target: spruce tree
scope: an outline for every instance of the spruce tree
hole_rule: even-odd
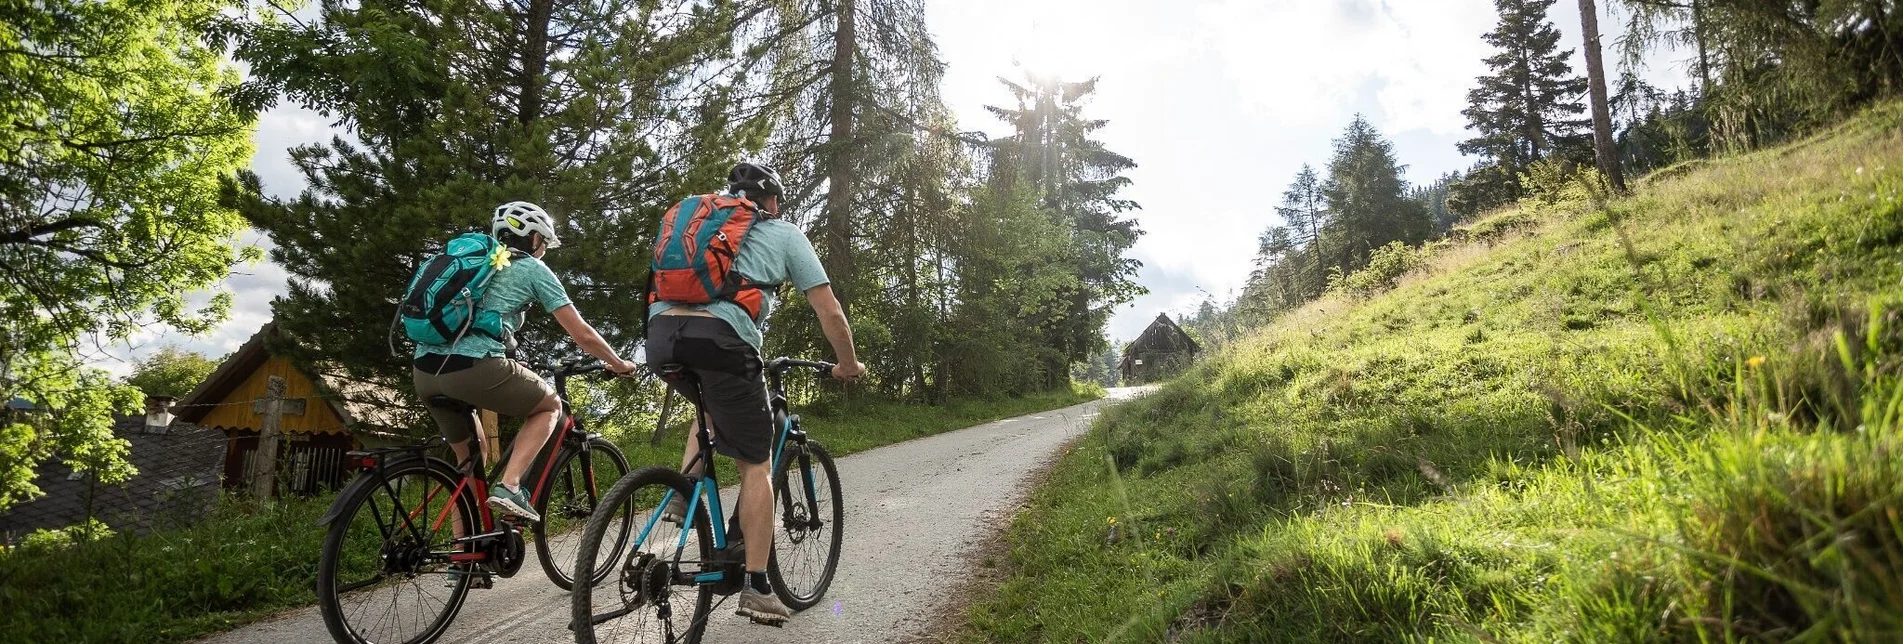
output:
[[[1322,195],[1329,207],[1323,247],[1331,267],[1343,273],[1350,273],[1364,266],[1371,250],[1398,240],[1411,245],[1424,241],[1431,233],[1432,227],[1426,209],[1406,195],[1407,185],[1400,175],[1406,168],[1397,162],[1390,143],[1361,115],[1357,114],[1340,138],[1334,141],[1334,155],[1328,168],[1329,176],[1322,188]]]
[[[1463,113],[1478,136],[1458,144],[1461,153],[1483,157],[1483,164],[1497,169],[1475,171],[1463,182],[1472,185],[1461,188],[1464,198],[1456,200],[1465,215],[1495,207],[1521,195],[1517,177],[1532,163],[1554,156],[1578,160],[1591,152],[1584,131],[1587,122],[1579,117],[1586,110],[1580,101],[1587,91],[1586,80],[1575,75],[1567,61],[1573,52],[1557,48],[1561,34],[1548,19],[1547,12],[1556,0],[1495,0],[1500,23],[1483,38],[1498,51],[1484,61],[1492,72],[1478,78],[1478,86],[1469,92],[1469,106]]]
[[[1293,182],[1283,194],[1283,203],[1275,210],[1293,231],[1288,233],[1292,244],[1300,247],[1305,253],[1302,261],[1283,260],[1292,274],[1288,282],[1290,286],[1288,295],[1296,301],[1303,301],[1318,296],[1326,285],[1325,264],[1321,242],[1326,204],[1322,189],[1322,181],[1312,166],[1305,163]]]
[[[991,181],[1000,186],[1024,186],[1038,194],[1043,211],[1068,233],[1070,267],[1079,277],[1078,287],[1063,294],[1064,303],[1043,327],[1045,339],[1061,358],[1043,368],[1048,388],[1062,383],[1053,376],[1067,372],[1067,362],[1085,359],[1101,347],[1103,329],[1114,307],[1145,292],[1134,278],[1140,263],[1123,255],[1142,234],[1135,221],[1120,216],[1138,205],[1116,195],[1131,182],[1122,173],[1136,166],[1134,160],[1109,150],[1092,136],[1108,123],[1083,116],[1084,103],[1095,90],[1096,78],[1071,84],[1054,78],[1030,76],[1024,85],[1000,78],[1016,99],[1016,107],[986,107],[1015,128],[1014,134],[997,142],[992,158]]]
[[[293,99],[336,118],[351,134],[291,151],[310,186],[294,199],[267,197],[256,176],[246,175],[227,197],[277,244],[271,256],[291,274],[290,289],[272,305],[286,342],[279,349],[306,363],[317,363],[400,390],[408,388],[407,354],[384,333],[414,268],[447,238],[468,229],[487,230],[493,207],[515,199],[535,202],[557,217],[563,246],[545,258],[565,284],[578,309],[614,343],[630,346],[641,328],[646,251],[659,214],[685,193],[718,188],[738,149],[762,140],[758,128],[730,120],[731,81],[697,72],[726,54],[721,43],[734,18],[718,9],[679,13],[634,0],[418,3],[334,0],[323,3],[318,18],[258,21],[238,48],[256,75]],[[534,316],[521,335],[527,357],[566,341],[547,316]]]

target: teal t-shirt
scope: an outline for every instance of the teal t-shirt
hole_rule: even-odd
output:
[[[505,337],[514,333],[526,319],[526,310],[531,303],[539,304],[544,311],[552,312],[572,303],[564,288],[546,264],[533,256],[515,255],[508,266],[494,273],[479,308],[500,313]],[[468,333],[453,345],[418,345],[415,356],[427,354],[447,355],[452,354],[480,358],[506,356],[506,347],[501,341],[480,333]]]
[[[811,243],[796,225],[781,220],[769,219],[756,222],[743,241],[736,260],[735,269],[753,283],[773,285],[790,284],[802,292],[830,283]],[[689,306],[707,311],[730,324],[741,338],[760,351],[762,344],[761,329],[738,304],[723,300],[704,305],[686,305],[658,302],[649,308],[649,318],[676,306]],[[777,302],[774,289],[763,289],[762,320],[768,318]]]

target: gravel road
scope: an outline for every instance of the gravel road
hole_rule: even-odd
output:
[[[732,614],[732,601],[715,610],[705,642],[891,642],[916,637],[949,602],[945,588],[960,588],[970,577],[971,556],[984,538],[1003,525],[1023,499],[1025,479],[1068,441],[1083,432],[1102,406],[1140,394],[1141,388],[1119,388],[1100,401],[1005,420],[871,450],[839,459],[846,527],[839,572],[821,605],[795,616],[784,628],[760,627]],[[532,560],[516,578],[500,579],[493,590],[474,590],[442,642],[572,643],[573,639],[566,627],[570,613],[569,596],[549,583]],[[331,641],[316,608],[299,609],[201,641],[205,644],[295,643],[316,644]],[[808,429],[823,443],[826,429],[817,425]],[[725,503],[732,508],[734,490],[728,490]]]

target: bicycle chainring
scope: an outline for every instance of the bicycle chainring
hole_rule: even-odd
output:
[[[511,577],[520,570],[525,560],[526,549],[524,540],[520,529],[512,523],[503,522],[505,534],[500,538],[490,541],[490,560],[493,564],[496,575],[505,578]]]

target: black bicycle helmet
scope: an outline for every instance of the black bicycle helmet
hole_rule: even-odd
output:
[[[742,162],[734,166],[730,172],[728,188],[729,192],[751,198],[783,195],[783,186],[778,172],[768,165]]]

